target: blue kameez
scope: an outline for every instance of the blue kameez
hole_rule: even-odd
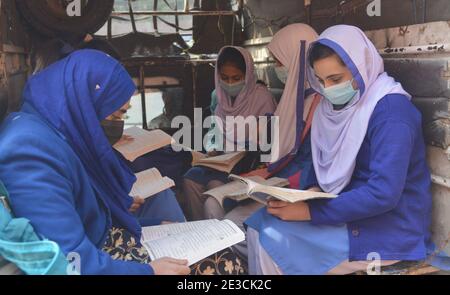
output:
[[[144,204],[140,207],[134,215],[137,217],[141,226],[149,226],[158,225],[164,221],[181,223],[186,221],[184,215],[172,190],[171,189],[167,189],[147,199]]]
[[[429,193],[430,177],[425,163],[423,139],[417,117],[417,112],[404,97],[396,95],[388,95],[378,103],[370,121],[366,137],[360,149],[352,181],[338,198],[331,200],[316,200],[310,201],[311,222],[286,222],[268,214],[265,207],[246,220],[247,225],[259,232],[259,242],[285,274],[324,274],[346,260],[355,261],[366,260],[369,252],[378,252],[383,260],[425,260],[433,248],[430,236],[429,226],[431,209],[431,197]],[[391,198],[390,186],[384,185],[381,181],[399,179],[399,167],[409,167],[405,182],[391,182],[399,187],[400,194],[397,199]],[[369,194],[358,195],[367,185],[371,183],[373,187],[377,188],[376,197],[372,203],[365,200]],[[444,269],[448,266],[448,258],[439,257],[434,264]],[[377,206],[389,208],[380,213],[373,213]],[[382,178],[372,179],[371,175],[377,174],[386,175]],[[395,157],[394,162],[388,157]],[[382,198],[389,198],[389,203]],[[364,215],[369,217],[359,218]]]
[[[315,226],[308,222],[285,222],[267,213],[267,209],[263,207],[246,220],[245,224],[258,231],[261,245],[271,257],[284,274],[295,274],[299,275],[312,274],[322,274],[333,268],[348,258],[349,246],[346,224],[339,226]],[[308,134],[295,157],[287,166],[275,175],[277,177],[288,178],[299,177],[298,183],[299,187],[292,188],[307,189],[317,185],[311,155],[310,134]],[[293,253],[287,256],[286,253]]]

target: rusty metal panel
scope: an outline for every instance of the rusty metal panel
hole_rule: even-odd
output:
[[[302,22],[309,23],[319,32],[321,32],[330,26],[343,23],[359,26],[364,30],[373,30],[392,27],[407,26],[415,24],[450,20],[450,6],[448,0],[423,0],[419,1],[409,0],[377,0],[380,4],[380,16],[369,16],[367,12],[368,5],[374,2],[374,0],[314,0],[310,1],[288,0],[267,1],[265,0],[246,0],[244,12],[245,20],[245,32],[248,39],[271,36],[282,27],[289,23]],[[311,6],[305,9],[304,2],[311,2]]]
[[[371,40],[377,48],[398,48],[424,45],[443,44],[450,44],[450,21],[439,21],[429,23],[383,29],[370,31],[366,31],[366,34]]]
[[[279,0],[275,1],[257,0],[246,0],[244,7],[244,26],[247,39],[252,39],[270,36],[272,36],[282,27],[288,24],[298,22],[305,22],[305,10],[303,1],[293,0]]]
[[[428,24],[366,32],[368,36],[380,51],[384,58],[386,69],[396,80],[400,81],[407,91],[414,95],[413,102],[423,114],[424,134],[429,145],[427,159],[432,175],[432,191],[433,201],[432,230],[433,240],[439,248],[450,254],[450,246],[447,242],[450,234],[450,181],[450,100],[450,77],[449,70],[450,52],[447,45],[450,41],[450,26],[448,22],[436,22]]]
[[[450,145],[450,99],[442,97],[435,98],[427,97],[414,97],[413,102],[420,111],[421,111],[423,124],[424,134],[427,143],[434,146],[440,147],[444,149],[448,148]]]
[[[21,22],[16,9],[15,1],[11,0],[1,0],[0,3],[0,88],[6,91],[8,95],[9,105],[9,111],[15,111],[20,107],[21,101],[21,94],[27,78],[30,72],[29,61],[29,40],[25,29]]]
[[[403,86],[408,92],[414,96],[425,97],[433,97],[440,96],[450,98],[450,70],[449,66],[450,60],[450,56],[445,56],[433,55],[428,57],[422,57],[416,58],[407,56],[399,58],[385,58],[385,68],[387,72],[403,85]]]
[[[446,151],[442,149],[434,147],[428,147],[428,162],[433,178],[432,192],[433,198],[432,236],[434,241],[438,248],[442,248],[446,253],[450,253],[450,246],[447,241],[450,236],[450,178],[449,180],[450,172],[450,148]]]
[[[413,97],[413,101],[421,112],[423,116],[424,134],[428,144],[446,149],[450,144],[450,110],[449,106],[450,92],[450,22],[435,22],[424,24],[365,32],[379,50],[385,61],[385,70],[398,81]]]

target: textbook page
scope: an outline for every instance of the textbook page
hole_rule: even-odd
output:
[[[167,177],[162,177],[160,173],[157,168],[153,168],[148,170],[143,171],[136,174],[137,180],[131,189],[130,196],[135,197],[139,197],[145,199],[154,195],[160,192],[175,186],[175,184],[173,180]]]
[[[336,198],[337,196],[333,194],[320,192],[300,190],[262,185],[259,185],[254,187],[250,193],[250,195],[258,195],[260,196],[264,194],[268,195],[270,197],[278,199],[286,202],[293,203],[301,201],[304,201],[312,199],[325,198]]]
[[[244,178],[239,176],[234,175],[230,175],[230,178],[239,180],[247,185],[247,192],[249,197],[263,204],[267,205],[267,199],[274,198],[286,202],[293,203],[301,201],[305,201],[310,199],[325,198],[336,198],[336,195],[327,193],[310,191],[292,189],[266,185],[255,182],[248,178]]]
[[[141,243],[148,241],[156,240],[162,238],[172,235],[176,235],[185,232],[195,230],[200,230],[200,229],[211,225],[216,222],[220,222],[216,219],[212,219],[210,220],[205,220],[189,222],[179,223],[174,223],[162,225],[142,227]]]
[[[247,194],[247,186],[245,183],[236,180],[205,192],[204,195],[213,196],[223,207],[223,202],[225,198],[229,198],[236,201],[240,201],[250,198]],[[247,178],[258,183],[267,185],[272,186],[284,186],[289,185],[289,181],[287,179],[279,178],[275,177],[267,180],[259,176],[251,176]]]
[[[151,259],[154,260],[159,258],[168,257],[179,259],[188,259],[189,266],[220,251],[245,240],[245,234],[232,222],[228,220],[215,222],[208,226],[180,233],[181,234],[171,235],[158,239],[144,242],[143,244],[146,248]]]
[[[136,127],[132,127],[124,130],[124,135],[130,136],[133,140],[128,142],[114,145],[114,148],[118,151],[128,160],[132,162],[137,158],[152,151],[159,149],[165,146],[170,145],[173,141],[172,137],[160,129],[156,130],[149,131]]]

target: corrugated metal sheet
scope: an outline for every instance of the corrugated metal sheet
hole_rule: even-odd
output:
[[[288,23],[299,22],[309,22],[319,33],[331,25],[343,23],[356,25],[365,30],[373,30],[392,27],[406,26],[421,23],[427,23],[437,21],[445,21],[450,20],[450,6],[448,0],[378,0],[381,8],[381,15],[370,17],[367,12],[368,5],[375,0],[312,0],[309,10],[304,8],[304,1],[294,0],[279,0],[275,1],[259,0],[245,0],[245,22],[246,34],[248,39],[270,36],[280,28]]]

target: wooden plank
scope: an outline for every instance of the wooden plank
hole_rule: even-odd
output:
[[[22,47],[20,47],[8,44],[3,44],[3,52],[8,53],[25,54],[27,54],[25,49]]]

